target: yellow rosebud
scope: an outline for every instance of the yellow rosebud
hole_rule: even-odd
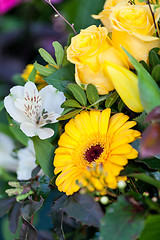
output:
[[[141,104],[139,92],[138,87],[138,77],[134,73],[127,69],[123,67],[113,63],[106,61],[105,61],[103,65],[104,69],[109,76],[116,90],[125,104],[133,111],[136,112],[142,112],[143,110],[142,104]]]
[[[135,5],[127,6],[118,6],[113,8],[112,12],[110,15],[110,20],[113,28],[112,35],[112,40],[116,48],[122,52],[125,57],[125,54],[121,48],[122,45],[129,53],[135,57],[137,61],[144,60],[146,63],[148,59],[148,54],[151,49],[155,47],[160,47],[160,38],[153,36],[155,32],[154,24],[152,16],[148,6],[146,5],[139,6]],[[158,8],[155,12],[155,20],[157,24],[160,16],[160,9]],[[125,59],[128,59],[127,55]],[[129,67],[132,67],[131,63]]]
[[[108,33],[106,28],[102,27],[90,26],[88,29],[82,30],[79,34],[72,38],[71,44],[67,50],[67,56],[68,60],[76,65],[76,70],[75,77],[77,84],[81,85],[82,84],[86,85],[90,83],[94,84],[97,88],[99,94],[106,94],[110,91],[114,89],[113,85],[109,78],[104,71],[102,67],[104,60],[108,60],[125,67],[128,68],[129,66],[123,55],[118,50],[113,47],[113,43],[107,35]]]

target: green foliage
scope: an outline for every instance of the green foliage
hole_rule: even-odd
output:
[[[44,175],[40,177],[39,180],[39,185],[37,191],[38,189],[37,194],[37,195],[42,196],[44,198],[46,198],[48,195],[50,191],[49,184],[50,181],[48,176]]]
[[[28,144],[28,141],[29,139],[20,129],[19,125],[13,120],[8,116],[9,128],[11,132],[15,138],[16,139],[25,146],[29,145]]]
[[[144,227],[144,215],[145,211],[143,207],[139,202],[132,197],[119,196],[117,201],[112,204],[106,209],[106,213],[104,218],[102,219],[100,228],[101,238],[103,240],[113,240],[117,239],[122,240],[133,240],[137,239],[140,235]]]
[[[81,104],[83,105],[81,106],[86,106],[87,104],[87,99],[84,91],[79,85],[75,84],[72,84],[72,83],[68,85],[68,89],[72,92],[76,100]]]
[[[115,90],[113,93],[109,94],[105,102],[105,107],[108,108],[109,108],[115,103],[119,96],[117,92]]]
[[[52,179],[54,175],[53,161],[54,147],[48,140],[42,140],[37,137],[33,137],[32,139],[34,144],[35,154],[36,152],[36,158],[39,164],[46,175],[49,176],[50,179]]]
[[[158,181],[152,177],[144,173],[131,173],[133,174],[128,174],[128,176],[133,177],[145,182],[154,186],[158,188],[160,188],[160,181]]]
[[[42,75],[42,76],[47,77],[53,73],[55,71],[50,68],[48,68],[39,64],[36,62],[34,64],[35,69]]]
[[[1,112],[4,108],[4,101],[0,101],[0,110]]]
[[[150,215],[147,219],[145,223],[145,226],[141,235],[139,239],[140,240],[151,240],[149,239],[159,240],[160,232],[160,226],[159,228],[160,220],[160,215],[156,215],[158,214],[154,215]]]
[[[48,63],[52,65],[57,66],[57,65],[53,58],[52,57],[45,49],[41,48],[40,47],[39,52],[40,54],[44,60]]]
[[[86,92],[89,103],[91,104],[95,103],[97,104],[94,105],[94,107],[98,109],[99,105],[99,103],[96,103],[98,100],[99,100],[99,96],[98,92],[96,88],[93,84],[88,84],[87,87]]]
[[[64,66],[65,67],[59,69],[47,77],[43,79],[47,82],[47,83],[58,89],[60,91],[65,91],[66,86],[70,83],[73,82],[74,82],[74,65],[72,64],[71,64]]]
[[[131,62],[137,71],[138,75],[138,80],[140,95],[141,102],[144,109],[147,113],[154,109],[155,107],[160,105],[160,89],[154,80],[151,76],[135,58],[131,55],[124,49],[125,52],[129,58]]]
[[[32,82],[35,82],[35,78],[37,73],[37,69],[35,69],[35,66],[34,66],[31,72],[28,77],[28,80]]]
[[[159,64],[155,66],[154,67],[151,74],[155,81],[158,82],[160,81],[160,64]]]
[[[56,41],[52,43],[53,46],[55,50],[55,54],[58,67],[59,66],[61,66],[63,59],[64,55],[64,51],[63,48],[59,42]]]

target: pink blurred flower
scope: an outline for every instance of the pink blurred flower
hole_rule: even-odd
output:
[[[17,5],[22,1],[20,0],[0,0],[0,15],[4,14],[11,9]]]

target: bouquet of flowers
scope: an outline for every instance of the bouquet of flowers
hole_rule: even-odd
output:
[[[0,111],[6,111],[8,122],[0,132],[0,165],[5,181],[9,184],[4,187],[5,195],[0,198],[0,216],[9,215],[9,229],[14,234],[18,231],[18,240],[52,239],[129,240],[159,240],[160,204],[160,87],[160,49],[159,28],[160,10],[158,0],[154,1],[135,0],[131,1],[113,0],[106,0],[102,11],[97,15],[93,13],[92,18],[101,21],[101,25],[92,25],[77,32],[72,24],[67,21],[54,6],[54,1],[45,0],[71,28],[74,32],[69,36],[67,46],[63,47],[58,41],[52,42],[54,57],[43,48],[39,48],[39,53],[44,60],[44,64],[37,62],[27,65],[22,74],[18,76],[17,84],[10,89],[10,93],[0,102]],[[47,214],[52,222],[52,230],[44,235],[36,228],[35,217],[44,207],[49,197],[52,203]]]

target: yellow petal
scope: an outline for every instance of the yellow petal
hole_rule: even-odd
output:
[[[138,79],[136,75],[132,72],[125,68],[118,65],[114,64],[110,62],[104,62],[104,70],[108,73],[113,84],[116,90],[122,99],[123,101],[132,111],[137,112],[142,112],[143,110],[142,103],[141,105],[138,87]]]

